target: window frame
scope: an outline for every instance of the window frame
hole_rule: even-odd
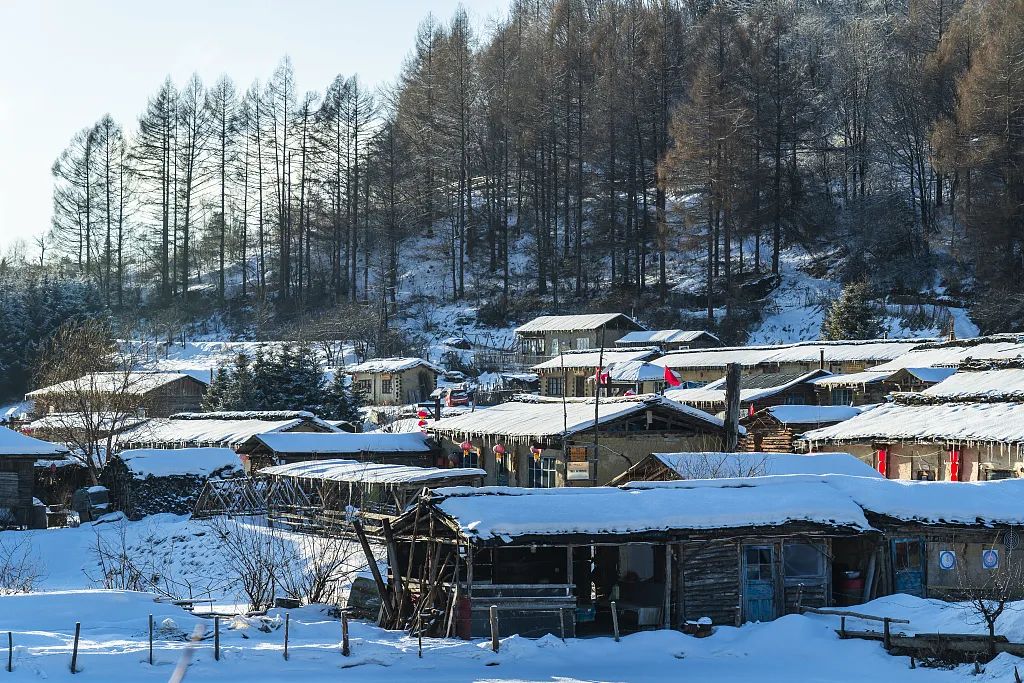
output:
[[[826,580],[828,571],[827,554],[821,544],[803,541],[788,541],[783,543],[782,554],[782,572],[784,581],[788,583],[820,583]],[[790,568],[788,554],[794,548],[808,549],[813,552],[817,565],[817,571],[813,574],[790,574]]]

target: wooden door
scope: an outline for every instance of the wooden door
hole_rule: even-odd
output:
[[[775,568],[775,551],[773,546],[746,545],[742,549],[743,615],[744,621],[771,621],[776,617],[775,602],[776,583]]]
[[[895,593],[903,593],[920,597],[924,597],[924,540],[916,536],[908,538],[896,538],[891,541],[891,549],[893,573],[893,585]]]

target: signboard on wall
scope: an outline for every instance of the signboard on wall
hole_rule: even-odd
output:
[[[982,550],[982,567],[987,570],[996,570],[999,566],[999,554],[998,549],[990,548]]]
[[[590,464],[587,462],[568,462],[566,465],[566,481],[585,481],[591,479],[590,470]]]
[[[585,445],[581,446],[575,445],[570,447],[569,445],[567,457],[568,462],[575,463],[586,463],[589,459],[590,447]]]
[[[951,570],[955,568],[956,562],[956,556],[954,551],[950,550],[940,550],[938,556],[938,563],[941,570]]]

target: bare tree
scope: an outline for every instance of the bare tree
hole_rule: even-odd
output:
[[[1018,539],[1018,532],[1011,530],[995,536],[990,544],[968,543],[952,543],[955,550],[939,552],[954,552],[953,559],[959,591],[963,598],[961,603],[977,623],[985,625],[989,638],[989,655],[996,656],[996,628],[998,620],[1006,611],[1022,609],[1017,601],[1024,597],[1024,558],[1016,547],[1016,542],[1005,542],[1011,538]]]
[[[35,396],[36,403],[48,409],[45,430],[56,440],[66,443],[74,456],[87,467],[92,483],[97,483],[107,455],[115,448],[117,434],[135,422],[147,407],[144,391],[149,385],[151,375],[136,370],[140,345],[126,345],[119,349],[109,327],[103,321],[88,320],[67,322],[57,330],[41,355],[36,374],[36,384],[43,388]]]
[[[0,540],[0,595],[4,595],[31,592],[42,575],[39,559],[35,555],[28,536],[14,536]]]

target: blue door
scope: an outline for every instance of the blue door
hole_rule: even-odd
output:
[[[776,617],[775,604],[775,567],[773,546],[743,546],[743,604],[745,621],[771,621]]]
[[[910,538],[899,538],[891,540],[891,548],[893,572],[893,584],[895,593],[903,593],[920,597],[924,597],[924,540],[915,536]]]

